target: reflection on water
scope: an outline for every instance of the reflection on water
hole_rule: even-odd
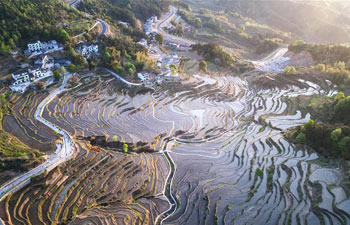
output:
[[[300,111],[287,112],[288,106],[283,98],[301,95],[328,94],[331,92],[320,90],[320,86],[307,82],[308,88],[291,87],[287,90],[255,90],[249,87],[246,82],[236,77],[220,77],[214,82],[205,80],[196,86],[176,87],[173,91],[165,90],[140,94],[133,97],[115,87],[113,82],[96,85],[92,91],[80,90],[63,97],[50,105],[49,109],[58,117],[57,121],[66,127],[68,123],[77,135],[103,134],[116,135],[130,142],[145,141],[152,142],[161,132],[174,137],[167,146],[173,146],[168,152],[175,164],[176,168],[172,185],[172,192],[177,199],[176,207],[171,215],[163,220],[163,224],[350,224],[350,203],[348,190],[343,187],[343,172],[335,166],[330,165],[326,168],[315,161],[318,157],[315,153],[302,149],[287,142],[281,132],[289,127],[301,124],[310,119],[310,114],[303,115]]]

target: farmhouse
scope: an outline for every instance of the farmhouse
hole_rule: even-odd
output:
[[[54,40],[52,40],[48,42],[44,42],[38,41],[34,43],[30,43],[26,46],[28,46],[28,48],[27,52],[30,53],[37,52],[54,50],[58,50],[59,48],[58,43]]]
[[[90,54],[97,54],[98,52],[98,45],[90,44],[86,44],[84,45],[77,50],[78,52],[84,56],[84,58],[88,58]]]
[[[13,80],[14,80],[13,85],[17,85],[29,82],[29,75],[27,70],[22,70],[18,71],[12,74]]]

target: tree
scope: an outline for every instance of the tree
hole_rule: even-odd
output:
[[[155,36],[155,40],[157,41],[159,45],[163,45],[164,41],[164,38],[162,34],[157,33]]]
[[[349,152],[350,146],[350,138],[349,136],[347,137],[343,137],[338,143],[338,147],[343,154],[350,155],[350,150]],[[349,151],[346,151],[347,150]]]
[[[324,72],[326,70],[326,66],[323,64],[319,64],[315,66],[315,69],[321,72]]]
[[[287,74],[292,74],[296,73],[296,70],[294,66],[286,66],[284,69],[284,73]]]
[[[298,40],[288,46],[288,50],[294,52],[296,52],[297,53],[307,49],[308,46],[307,45],[304,41],[300,40]]]
[[[207,70],[207,65],[206,61],[201,61],[199,64],[199,70],[202,71],[206,72]]]
[[[85,63],[85,58],[80,54],[76,54],[73,60],[74,64],[76,64],[78,66],[83,66]]]
[[[343,92],[338,92],[334,98],[336,102],[337,101],[338,101],[344,98],[345,98],[345,96]]]
[[[170,70],[173,76],[174,75],[178,72],[177,66],[175,64],[171,64],[169,67]]]
[[[93,70],[96,66],[96,64],[94,60],[90,58],[88,58],[87,62],[88,60],[88,63],[89,71]]]
[[[202,26],[202,22],[200,18],[196,17],[194,21],[196,27],[200,28]]]
[[[71,42],[71,38],[69,34],[63,29],[59,29],[57,35],[58,40],[61,42],[66,43],[64,44],[69,44]]]
[[[299,144],[304,144],[306,140],[306,135],[305,134],[301,132],[301,133],[298,134],[296,138],[296,142]]]
[[[72,73],[75,73],[77,70],[76,66],[74,64],[70,64],[68,67],[68,71]]]
[[[338,128],[334,130],[331,132],[331,140],[334,142],[338,142],[338,141],[342,135],[342,129],[340,128]]]
[[[184,27],[181,23],[177,25],[175,29],[175,33],[180,36],[182,36],[184,33]]]
[[[6,96],[3,92],[1,95],[0,93],[0,106],[3,106],[5,104],[6,100]]]
[[[59,71],[60,70],[55,70],[53,73],[54,79],[57,81],[60,79],[61,75]]]
[[[37,84],[37,87],[42,90],[45,89],[45,82],[41,81],[40,80]]]
[[[134,73],[136,69],[134,65],[135,64],[130,63],[132,62],[128,62],[124,64],[124,68],[126,72],[127,71],[130,75]]]
[[[336,105],[335,104],[334,116],[333,120],[345,123],[350,123],[350,116],[349,118],[350,110],[350,96],[347,97],[342,99],[338,101]]]
[[[123,151],[124,153],[128,153],[128,145],[125,143],[123,143]]]
[[[304,129],[307,133],[312,132],[313,128],[314,130],[315,125],[315,121],[314,120],[311,120],[307,121],[305,124],[304,122],[303,129],[303,131]]]
[[[64,66],[61,66],[60,68],[60,72],[61,74],[65,74],[67,72]]]

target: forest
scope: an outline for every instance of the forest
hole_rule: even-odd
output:
[[[287,132],[287,136],[300,144],[306,144],[312,147],[323,155],[334,157],[341,157],[346,159],[350,159],[350,116],[349,118],[350,110],[350,96],[345,96],[341,91],[338,94],[331,98],[327,96],[322,96],[317,98],[317,104],[313,104],[313,102],[307,105],[306,109],[311,113],[314,120],[310,120],[303,125],[291,129]]]
[[[207,44],[195,44],[191,46],[191,50],[197,52],[198,54],[203,56],[206,60],[222,66],[225,67],[233,67],[233,63],[237,60],[221,46],[215,43],[209,43]]]
[[[16,46],[21,47],[26,46],[27,42],[38,39],[45,41],[52,39],[54,39],[62,43],[68,41],[70,37],[66,31],[58,22],[67,21],[71,21],[83,17],[82,14],[75,10],[71,9],[68,5],[56,0],[13,0],[9,1],[0,1],[0,54],[4,55],[9,54],[10,50]]]

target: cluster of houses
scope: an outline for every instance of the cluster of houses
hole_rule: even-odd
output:
[[[145,47],[146,48],[148,48],[148,44],[146,39],[142,38],[144,39],[142,39],[138,42],[137,43],[137,44]]]
[[[53,70],[62,66],[66,66],[72,63],[70,60],[56,60],[48,55],[46,54],[64,49],[54,40],[47,42],[43,42],[39,41],[27,44],[28,48],[23,52],[26,54],[31,56],[29,57],[37,57],[34,61],[33,65],[29,65],[26,63],[22,63],[21,66],[22,69],[13,73],[12,74],[12,81],[11,90],[21,92],[23,93],[32,82],[36,82],[45,78],[53,76]]]
[[[158,19],[157,16],[153,16],[148,19],[147,20],[144,25],[144,31],[147,36],[151,36],[152,34],[152,27],[153,23],[157,22]]]
[[[25,54],[30,55],[46,54],[49,53],[56,51],[63,50],[63,46],[61,46],[54,40],[52,40],[48,42],[41,42],[40,40],[38,41],[33,43],[29,43],[27,46],[28,47],[24,52]]]
[[[23,52],[29,56],[29,58],[37,57],[34,61],[33,66],[29,66],[28,64],[24,63],[20,66],[23,68],[19,71],[13,73],[12,76],[13,80],[12,81],[11,89],[23,93],[32,82],[36,82],[42,79],[53,76],[53,70],[57,69],[63,66],[67,66],[71,64],[71,61],[66,59],[55,59],[48,54],[57,51],[63,50],[63,46],[61,46],[54,40],[47,42],[43,42],[39,41],[27,44],[28,48]],[[86,60],[91,54],[98,54],[98,45],[84,43],[83,45],[79,47],[76,51],[83,55]]]
[[[42,79],[53,76],[53,70],[56,69],[60,68],[62,66],[66,66],[72,63],[71,62],[70,60],[64,60],[60,59],[56,60],[53,58],[47,55],[41,55],[34,61],[34,65],[26,68],[24,68],[12,74],[13,81],[12,84],[12,90],[20,92],[24,92],[26,89],[32,82],[36,82]]]
[[[98,53],[98,45],[90,44],[83,44],[82,46],[76,49],[76,52],[78,52],[86,59],[92,54],[94,55]]]

